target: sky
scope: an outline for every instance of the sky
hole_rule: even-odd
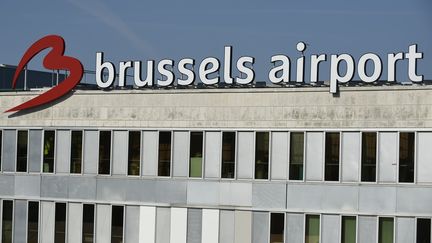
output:
[[[121,61],[134,60],[159,60],[167,58],[177,61],[186,57],[194,58],[199,63],[204,57],[214,56],[223,60],[224,46],[229,45],[233,46],[234,60],[242,56],[256,57],[254,67],[257,80],[268,81],[267,74],[271,67],[270,59],[273,54],[284,54],[290,56],[292,63],[301,55],[296,50],[296,45],[300,40],[307,43],[306,57],[312,54],[334,54],[349,53],[357,59],[366,52],[378,53],[386,64],[387,53],[407,52],[410,44],[418,44],[420,52],[424,52],[424,59],[418,62],[418,73],[424,75],[425,79],[432,80],[432,0],[364,0],[360,1],[344,0],[311,0],[303,1],[270,0],[266,1],[250,0],[217,0],[154,1],[82,0],[54,1],[39,1],[3,1],[0,6],[1,33],[0,38],[0,63],[17,65],[26,49],[35,41],[48,34],[62,35],[66,42],[66,54],[77,58],[83,63],[85,70],[95,70],[96,51],[104,51],[105,59],[117,64]],[[407,61],[398,66],[398,80],[408,79]],[[329,61],[321,67],[320,79],[329,80]],[[30,68],[42,69],[40,58],[44,55],[40,55],[30,63]],[[387,76],[385,65],[382,80]],[[295,80],[295,72],[291,72],[291,78]]]

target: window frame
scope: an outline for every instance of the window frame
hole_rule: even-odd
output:
[[[143,158],[143,151],[144,153],[143,144],[143,136],[144,138],[143,130],[133,129],[129,130],[127,130],[128,151],[127,162],[127,168],[126,175],[127,177],[138,178],[142,177]],[[139,132],[140,136],[139,155],[139,168],[138,175],[130,175],[129,172],[129,142],[130,132]]]
[[[342,242],[343,238],[343,218],[346,217],[354,217],[355,219],[355,230],[356,228],[355,237],[355,242],[358,243],[359,237],[359,225],[358,221],[359,215],[351,214],[340,214],[340,237],[339,242]]]
[[[97,212],[97,204],[93,203],[88,203],[84,202],[83,204],[82,202],[82,218],[81,237],[82,239],[84,236],[84,206],[87,205],[92,205],[93,207],[93,241],[94,243],[96,238],[96,234],[97,226],[96,228]]]
[[[31,202],[36,203],[38,203],[38,229],[37,227],[38,233],[38,242],[40,242],[41,234],[41,201],[35,200],[28,200],[27,203],[27,210],[26,227],[26,242],[28,242],[28,230],[29,212],[29,206]]]
[[[376,217],[377,223],[376,238],[376,242],[379,243],[380,231],[380,219],[383,218],[389,218],[393,219],[393,243],[395,243],[397,231],[396,233],[397,220],[396,222],[397,217],[391,216],[378,216]]]
[[[158,138],[158,144],[156,154],[157,152],[157,163],[156,174],[156,178],[172,178],[173,176],[173,147],[174,131],[172,130],[157,130],[158,135],[157,140]],[[159,169],[160,143],[160,133],[162,132],[170,132],[170,172],[168,176],[159,176]]]
[[[236,130],[221,130],[221,139],[220,137],[221,143],[220,141],[221,146],[220,151],[220,173],[219,178],[222,180],[232,181],[237,180],[237,170],[238,150],[238,131]],[[233,173],[234,173],[233,177],[231,178],[222,177],[223,173],[223,134],[226,133],[234,133],[234,159],[233,163],[234,165],[234,169]]]
[[[379,184],[379,167],[380,159],[379,154],[380,150],[379,142],[380,144],[380,131],[372,130],[374,131],[361,131],[360,134],[360,156],[359,175],[359,183],[365,184],[369,184],[373,185],[375,184]],[[375,133],[376,135],[376,149],[375,153],[376,161],[375,167],[376,165],[375,172],[375,181],[362,181],[362,169],[363,151],[363,133]]]
[[[397,148],[396,175],[395,181],[396,184],[407,185],[416,185],[417,183],[417,139],[418,141],[417,131],[412,130],[408,130],[404,131],[398,130],[397,133]],[[400,175],[400,134],[403,133],[413,133],[414,137],[413,142],[414,149],[413,147],[413,171],[414,169],[413,176],[413,181],[411,182],[401,182],[399,177]]]
[[[30,145],[29,134],[30,129],[17,129],[16,132],[16,149],[15,154],[16,152],[15,159],[15,172],[20,174],[24,174],[29,173],[29,149]],[[19,144],[18,139],[19,135],[18,135],[20,131],[24,131],[27,132],[26,153],[26,171],[18,171],[18,148]]]
[[[111,216],[110,229],[111,233],[110,235],[110,239],[112,242],[112,238],[113,218],[113,208],[116,207],[122,207],[123,209],[123,217],[122,234],[122,242],[126,241],[125,240],[126,220],[126,209],[127,205],[116,204],[112,204],[111,207]],[[95,240],[97,236],[96,237],[97,232],[94,232],[94,240]],[[95,221],[97,220],[95,216],[95,219],[94,226],[96,227],[97,222]],[[95,214],[96,216],[96,204],[95,206]]]
[[[283,224],[284,222],[283,229],[283,241],[284,243],[286,242],[287,230],[286,231],[287,223],[287,212],[277,211],[271,211],[269,212],[268,213],[268,223],[269,221],[268,228],[268,242],[270,242],[271,238],[271,215],[274,214],[283,214],[284,218]]]
[[[41,155],[41,168],[40,173],[43,174],[52,174],[50,175],[56,174],[56,160],[57,154],[56,143],[58,138],[57,137],[57,129],[42,129],[43,132],[42,132]],[[43,171],[44,159],[44,149],[45,143],[44,145],[45,137],[45,132],[48,131],[54,131],[54,146],[53,165],[53,172],[45,172]]]
[[[342,130],[324,130],[323,133],[323,159],[322,182],[327,183],[333,183],[333,184],[342,182]],[[338,180],[326,180],[325,176],[326,174],[326,154],[327,144],[326,142],[328,133],[337,133],[339,138],[338,159]]]
[[[85,145],[85,130],[73,129],[71,130],[70,131],[70,160],[69,171],[69,175],[74,176],[79,176],[84,174],[84,163]],[[72,163],[72,135],[74,131],[80,131],[81,133],[81,169],[80,173],[72,173],[70,169],[71,169]]]
[[[307,140],[306,142],[307,137],[306,135],[306,131],[302,130],[303,131],[289,131],[288,134],[288,170],[287,181],[292,182],[305,182],[306,180],[306,152]],[[292,140],[291,139],[291,134],[293,133],[302,133],[303,135],[303,159],[302,163],[303,167],[302,180],[298,180],[290,179],[291,163],[291,144]]]
[[[115,130],[105,129],[102,129],[98,130],[98,157],[96,173],[97,176],[102,176],[106,177],[108,176],[112,176],[112,169],[113,163],[112,165],[113,153],[113,131]],[[103,174],[99,173],[100,159],[100,133],[103,131],[109,131],[110,133],[110,147],[109,164],[110,168],[109,169],[109,173],[107,174]]]
[[[192,180],[203,179],[205,178],[205,156],[206,136],[206,131],[204,130],[189,130],[188,133],[189,141],[188,152],[187,150],[188,156],[188,173],[187,178]],[[197,177],[192,177],[190,173],[191,171],[191,156],[190,152],[191,152],[192,133],[202,133],[202,142],[201,155],[202,153],[201,160],[201,176]],[[173,147],[173,145],[170,146]]]
[[[303,226],[304,224],[303,231],[303,242],[306,242],[306,236],[307,230],[306,232],[307,224],[307,216],[318,216],[319,218],[319,240],[318,242],[322,243],[322,220],[323,218],[321,213],[304,213],[304,219]]]
[[[253,171],[252,180],[255,181],[270,181],[271,173],[271,159],[272,161],[271,154],[271,142],[272,136],[271,138],[272,131],[270,130],[254,130],[254,143],[253,154],[254,152]],[[256,156],[257,150],[256,152],[257,146],[257,133],[268,133],[268,146],[267,151],[268,155],[267,168],[267,178],[265,179],[257,179],[256,176],[256,169],[257,161]]]

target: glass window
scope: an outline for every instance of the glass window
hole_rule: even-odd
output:
[[[306,215],[306,224],[305,239],[305,243],[319,243],[320,237],[320,216],[318,215]]]
[[[269,161],[269,132],[256,132],[255,156],[255,179],[268,179]]]
[[[99,174],[110,174],[111,158],[111,131],[100,131],[99,138],[99,170],[98,168]]]
[[[13,220],[12,222],[13,216],[13,201],[8,200],[4,200],[3,203],[2,222],[2,243],[12,243],[12,230]]]
[[[113,206],[112,209],[112,222],[111,227],[112,225],[111,236],[111,243],[122,243],[123,241],[123,221],[124,207],[122,206]]]
[[[83,136],[83,132],[81,131],[72,131],[71,136],[71,162],[70,173],[81,173],[82,159],[82,152]]]
[[[379,243],[393,243],[394,227],[394,219],[392,218],[379,218]]]
[[[19,172],[27,172],[27,161],[28,141],[28,131],[23,130],[19,130],[17,136],[17,156],[16,160],[17,164],[16,171]]]
[[[66,233],[65,235],[66,229],[66,204],[64,203],[56,203],[55,208],[55,242],[58,243],[64,243],[65,241]]]
[[[158,176],[170,176],[171,158],[171,132],[167,131],[163,131],[165,132],[159,132],[159,150],[158,171]]]
[[[27,235],[27,243],[38,243],[38,239],[39,235],[38,233],[39,219],[39,203],[37,202],[29,202],[28,207],[28,223],[27,228],[28,226]]]
[[[414,182],[414,133],[410,132],[410,133],[406,132],[400,133],[399,146],[399,182]]]
[[[192,177],[202,177],[202,169],[203,147],[203,132],[191,132],[190,137],[190,159],[189,176]]]
[[[270,243],[283,243],[284,241],[284,232],[285,224],[284,226],[285,220],[284,213],[271,213],[270,231]]]
[[[94,219],[95,215],[94,210],[94,205],[90,204],[84,204],[83,207],[83,236],[82,234],[83,239],[82,242],[85,243],[93,243],[94,241]]]
[[[140,163],[141,143],[141,131],[129,131],[129,135],[128,160],[128,175],[133,175],[138,176],[140,173]]]
[[[222,178],[234,178],[235,174],[235,149],[236,133],[234,132],[223,132],[222,135]]]
[[[44,132],[44,136],[43,157],[43,172],[53,173],[54,171],[54,163],[55,135],[55,131],[51,130],[47,130],[45,131]]]
[[[361,169],[361,181],[366,182],[375,182],[376,180],[376,167],[377,137],[377,133],[375,132],[366,132],[362,133],[362,146]]]
[[[302,132],[291,132],[290,135],[290,154],[289,175],[289,179],[292,180],[303,180],[303,174],[304,152],[304,133]]]
[[[2,130],[0,130],[0,171],[2,167],[1,164],[2,166],[2,148],[1,150],[2,146]]]
[[[341,243],[356,243],[356,217],[352,216],[343,216],[342,219],[342,239]]]
[[[325,181],[338,181],[339,179],[339,159],[340,137],[340,133],[336,132],[332,132],[330,133],[326,133],[325,144]]]
[[[417,237],[416,242],[419,243],[431,243],[431,219],[420,218],[418,219],[417,220],[417,230],[416,228],[417,233],[416,235]]]

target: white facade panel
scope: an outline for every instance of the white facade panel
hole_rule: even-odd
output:
[[[42,130],[29,130],[29,138],[28,151],[29,149],[28,156],[28,171],[31,172],[38,172],[38,174],[41,170],[42,152]]]
[[[416,225],[415,218],[404,218],[400,217],[396,219],[396,238],[395,242],[398,243],[415,243],[416,241],[415,237],[416,235]]]
[[[235,238],[234,242],[237,243],[251,243],[252,241],[252,212],[248,211],[235,211]]]
[[[235,233],[235,212],[232,210],[221,210],[220,213],[219,235],[220,242],[229,243],[234,243]]]
[[[156,131],[144,131],[143,134],[143,145],[142,149],[143,153],[142,158],[142,175],[145,176],[157,176],[158,172],[158,139],[159,141],[158,132]]]
[[[397,175],[398,153],[398,132],[380,132],[378,140],[378,149],[379,153],[378,158],[378,163],[377,161],[379,167],[378,172],[378,181],[385,183],[393,183],[397,181]]]
[[[304,225],[305,221],[304,216],[305,215],[301,214],[288,213],[286,216],[285,243],[294,243],[303,242],[304,236]]]
[[[68,203],[68,214],[67,221],[68,219],[67,226],[67,236],[68,242],[74,242],[78,243],[82,242],[83,222],[83,205],[80,203]]]
[[[96,233],[95,235],[96,239],[95,243],[102,243],[111,242],[111,226],[112,210],[111,205],[96,205]]]
[[[187,235],[187,208],[176,208],[172,207],[171,210],[170,239],[170,243],[186,243]]]
[[[219,210],[215,209],[203,209],[202,212],[202,237],[201,242],[204,243],[218,243],[219,241]]]
[[[289,132],[272,132],[271,137],[271,154],[270,158],[271,162],[270,164],[271,170],[271,179],[276,180],[284,180],[288,179],[288,167],[289,145]]]
[[[156,221],[156,207],[142,206],[140,206],[139,225],[139,243],[155,243]]]
[[[359,216],[358,219],[358,243],[366,243],[377,242],[377,227],[378,229],[377,217],[371,216]]]
[[[55,152],[56,157],[55,161],[56,165],[55,167],[56,169],[56,173],[63,173],[65,174],[70,172],[70,168],[71,146],[71,131],[69,130],[57,130],[56,145],[55,150],[56,148],[56,154]]]
[[[432,132],[418,132],[417,135],[416,160],[417,170],[417,183],[432,183],[432,151],[431,147],[432,143]]]
[[[161,207],[156,209],[156,218],[157,216],[156,223],[156,243],[170,243],[170,239],[171,231],[170,233],[171,219],[171,212],[170,208],[163,208]]]
[[[125,223],[124,228],[125,226],[124,233],[124,242],[127,243],[138,243],[139,241],[140,215],[140,207],[138,206],[126,206],[126,212]]]
[[[127,175],[128,161],[128,131],[113,131],[113,143],[112,150],[113,152],[112,157],[112,161],[113,165],[112,172],[113,175]]]
[[[204,159],[205,167],[204,165],[205,174],[205,178],[220,178],[220,174],[222,150],[222,142],[221,138],[222,134],[221,132],[205,132],[205,142]]]
[[[40,242],[47,243],[54,243],[55,227],[55,203],[53,202],[42,202],[40,203],[41,207],[41,213],[40,238]]]
[[[255,152],[254,154],[255,147],[254,149],[255,144],[254,139],[254,132],[238,132],[238,140],[237,145],[238,149],[237,158],[237,177],[240,179],[252,179],[253,177]]]
[[[14,204],[14,208],[13,210],[14,214],[13,225],[14,223],[13,230],[13,238],[14,242],[26,242],[27,228],[26,229],[27,223],[27,202],[24,200],[15,200]]]
[[[1,163],[2,169],[2,171],[7,172],[15,172],[16,168],[16,155],[17,131],[15,130],[3,130],[2,137],[3,141],[2,142],[2,154],[1,152],[2,159]]]
[[[322,215],[321,224],[321,237],[322,243],[334,243],[338,242],[341,238],[340,231],[341,228],[340,223],[340,216],[338,215]]]
[[[190,139],[189,132],[187,131],[175,131],[173,134],[173,176],[176,177],[188,177],[189,165],[189,159]]]
[[[306,181],[323,181],[324,154],[324,133],[320,132],[307,132],[306,135],[306,166]]]
[[[342,136],[341,156],[342,178],[342,182],[359,182],[359,168],[361,161],[361,133],[357,132],[343,132],[341,136]]]
[[[97,174],[98,163],[99,155],[99,133],[100,132],[91,130],[91,131],[88,130],[84,131],[84,149],[83,147],[84,157],[83,162],[84,174]]]

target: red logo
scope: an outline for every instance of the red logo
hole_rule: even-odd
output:
[[[32,58],[42,51],[48,48],[52,48],[50,52],[45,57],[43,60],[43,66],[48,69],[53,70],[69,70],[70,74],[63,82],[38,96],[31,99],[21,104],[6,111],[7,112],[19,111],[36,107],[49,103],[61,97],[70,91],[80,82],[83,75],[83,66],[80,61],[72,57],[64,56],[65,42],[61,36],[53,35],[48,35],[35,42],[24,54],[15,72],[12,84],[12,88],[15,88],[18,77],[21,72]]]

